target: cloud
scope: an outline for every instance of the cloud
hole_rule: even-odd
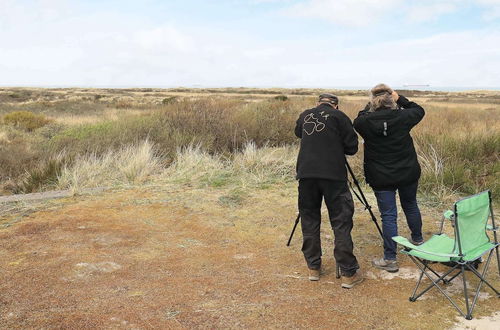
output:
[[[287,3],[291,1],[289,0],[250,0],[250,3],[253,4],[271,3]]]
[[[143,49],[158,52],[167,52],[171,51],[188,52],[195,50],[195,43],[191,37],[181,32],[173,27],[167,26],[169,27],[160,27],[147,30],[142,30],[133,34],[133,41]]]
[[[399,5],[403,1],[399,0],[308,0],[297,4],[295,4],[284,11],[289,15],[299,17],[305,17],[322,19],[330,21],[337,24],[353,27],[362,27],[370,24],[385,16],[389,15],[393,12],[393,8]]]
[[[456,2],[439,2],[441,3],[422,4],[409,8],[408,14],[408,18],[413,22],[422,22],[435,20],[445,14],[448,14],[454,12],[458,9]]]
[[[317,40],[301,38],[300,42],[290,36],[278,40],[230,29],[224,31],[200,24],[200,26],[166,21],[154,24],[138,16],[115,12],[98,11],[82,13],[64,1],[58,4],[52,1],[50,6],[57,14],[43,14],[47,7],[36,5],[29,10],[20,2],[8,1],[10,17],[0,16],[0,23],[12,22],[0,31],[0,85],[117,86],[276,86],[291,87],[368,86],[383,81],[396,86],[405,83],[427,83],[433,86],[499,86],[500,68],[500,33],[494,27],[475,30],[388,41],[382,38],[365,42],[346,42],[343,36],[331,35],[328,43],[318,46]],[[358,11],[353,17],[365,15]],[[0,0],[0,7],[8,2]],[[345,6],[349,2],[340,0]],[[393,7],[389,12],[398,11]]]
[[[395,18],[402,17],[409,20],[414,23],[419,23],[436,20],[444,15],[468,8],[479,8],[483,14],[483,18],[490,21],[500,18],[500,0],[444,0],[440,1],[426,0],[411,2],[400,0],[303,0],[284,9],[285,14],[295,17],[300,17],[322,19],[341,26],[352,27],[366,27],[381,20],[386,19],[394,20]]]
[[[486,9],[483,15],[484,18],[489,21],[494,20],[500,18],[500,0],[476,0],[478,4],[485,7]]]

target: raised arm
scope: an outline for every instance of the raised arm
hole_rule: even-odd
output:
[[[397,98],[397,103],[399,107],[403,108],[402,112],[405,118],[406,124],[411,128],[418,124],[421,121],[425,114],[425,110],[421,106],[416,103],[409,100],[405,97],[400,94],[398,100]]]

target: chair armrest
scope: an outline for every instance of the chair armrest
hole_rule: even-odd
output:
[[[492,231],[500,231],[500,227],[495,227],[495,228],[491,225],[488,224],[486,228],[487,230]]]
[[[448,210],[444,212],[443,215],[444,218],[449,220],[453,220],[455,215],[454,216],[454,212],[452,210]]]

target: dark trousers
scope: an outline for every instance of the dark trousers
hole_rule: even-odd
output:
[[[327,206],[330,222],[335,235],[334,250],[334,257],[341,270],[343,276],[352,276],[359,267],[357,260],[353,253],[353,244],[351,236],[351,231],[353,227],[353,220],[354,206],[351,194],[345,181],[337,181],[322,179],[308,179],[299,179],[299,208],[303,238],[302,250],[309,269],[320,269],[322,252],[320,236],[321,214],[321,206],[323,197]]]
[[[389,260],[396,260],[397,248],[397,243],[391,238],[398,235],[396,195],[396,190],[390,190],[382,191],[374,190],[377,201],[378,207],[380,211],[382,219],[384,239],[384,259]],[[411,231],[411,239],[418,242],[423,240],[422,231],[422,223],[421,214],[416,199],[417,195],[418,181],[407,186],[398,188],[400,202],[406,217],[407,223]]]

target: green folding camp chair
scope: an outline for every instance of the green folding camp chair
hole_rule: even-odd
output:
[[[445,211],[439,234],[435,235],[423,244],[418,246],[411,244],[405,237],[395,236],[393,240],[405,247],[401,252],[408,255],[422,272],[418,280],[412,295],[409,300],[414,302],[433,287],[438,289],[467,320],[472,319],[472,313],[477,301],[483,283],[490,287],[499,298],[500,294],[485,278],[494,249],[496,253],[499,275],[500,271],[499,245],[496,232],[500,229],[495,224],[490,191],[487,191],[462,199],[454,204],[454,211]],[[461,310],[455,302],[442,288],[439,283],[447,284],[459,276],[462,276],[466,313]],[[477,276],[480,280],[471,305],[469,303],[469,294],[467,293],[466,270]],[[446,219],[450,220],[454,229],[454,239],[443,233],[444,223]],[[440,263],[451,267],[441,275],[430,267]],[[433,283],[417,294],[418,289],[423,279],[424,275]],[[489,254],[481,274],[478,270],[478,264],[484,254]],[[494,242],[490,240],[486,230],[493,230]],[[492,226],[488,225],[488,219],[491,215]],[[431,273],[438,278],[432,278]],[[453,274],[455,270],[459,271]]]

